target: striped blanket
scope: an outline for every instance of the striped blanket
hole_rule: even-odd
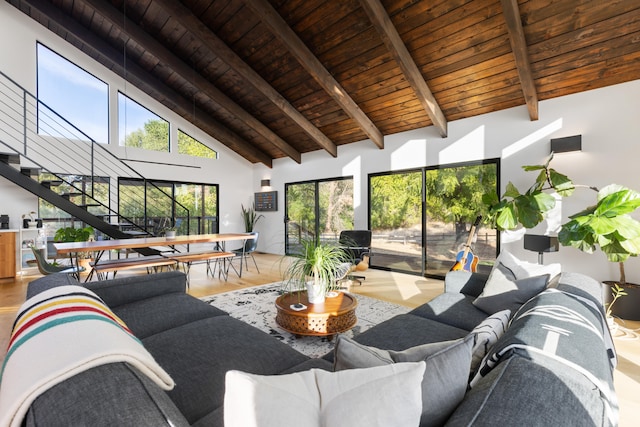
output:
[[[173,380],[158,364],[122,321],[92,292],[80,286],[60,286],[38,294],[23,304],[15,321],[6,356],[0,372],[0,426],[19,426],[33,401],[46,390],[81,372],[103,364],[122,362],[128,363],[149,377],[165,390],[171,390],[174,385]]]

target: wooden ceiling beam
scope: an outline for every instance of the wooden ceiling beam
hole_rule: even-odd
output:
[[[538,120],[539,116],[538,107],[538,97],[531,69],[527,46],[525,38],[517,0],[501,0],[502,7],[509,35],[509,38],[519,77],[522,90],[531,121]]]
[[[253,116],[232,100],[215,86],[182,60],[170,51],[133,21],[128,18],[107,2],[96,0],[81,0],[81,2],[88,6],[104,18],[112,25],[135,42],[144,48],[146,52],[154,56],[162,63],[180,76],[186,81],[194,85],[203,93],[227,111],[250,127],[272,144],[298,163],[301,163],[301,153],[281,138]]]
[[[357,104],[290,27],[267,0],[251,0],[246,3],[254,12],[261,22],[268,26],[276,37],[286,46],[289,51],[309,73],[314,80],[320,84],[323,88],[358,125],[373,142],[380,148],[384,148],[384,138],[382,133]]]
[[[439,105],[403,41],[397,31],[384,7],[379,0],[360,0],[361,5],[379,34],[388,50],[399,65],[402,70],[405,77],[413,89],[432,122],[442,137],[447,137],[447,121]]]
[[[65,39],[74,46],[73,39],[78,43],[74,45],[84,45],[83,51],[106,66],[113,72],[136,86],[141,90],[149,94],[158,93],[174,104],[170,108],[196,125],[220,142],[252,162],[260,162],[272,168],[272,158],[265,153],[255,147],[212,117],[206,112],[198,108],[194,109],[192,101],[185,98],[177,92],[169,88],[163,83],[136,64],[128,61],[125,68],[122,52],[88,30],[49,2],[42,0],[22,0],[67,32]]]
[[[245,79],[247,83],[251,85],[265,96],[287,116],[299,126],[320,146],[333,156],[337,158],[337,146],[323,133],[315,126],[275,89],[247,64],[198,18],[187,8],[179,2],[172,0],[154,0],[155,3],[169,13],[182,24],[185,29],[206,45],[208,49]]]

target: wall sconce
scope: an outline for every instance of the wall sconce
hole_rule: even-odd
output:
[[[270,179],[264,179],[262,180],[261,181],[261,186],[262,188],[266,187],[270,187]]]
[[[559,249],[559,242],[557,237],[553,236],[540,235],[536,235],[524,234],[524,249],[536,252],[538,252],[538,264],[543,264],[543,252],[557,252]]]
[[[551,139],[551,151],[554,153],[570,152],[575,151],[582,151],[581,140],[581,135],[576,135],[567,137]]]

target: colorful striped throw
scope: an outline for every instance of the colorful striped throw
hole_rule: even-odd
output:
[[[148,376],[162,388],[170,391],[175,383],[126,326],[104,303],[96,294],[81,286],[60,286],[43,292],[31,298],[22,305],[15,320],[6,356],[0,372],[0,426],[20,426],[23,418],[32,402],[42,393],[51,387],[85,370],[107,363],[126,362]]]

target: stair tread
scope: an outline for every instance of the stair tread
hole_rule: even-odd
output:
[[[0,161],[1,161],[7,164],[19,164],[20,162],[20,155],[15,153],[1,153],[0,151]]]

